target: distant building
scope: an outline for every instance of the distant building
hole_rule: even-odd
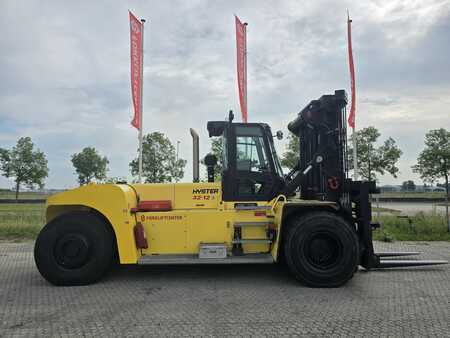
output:
[[[441,187],[434,186],[428,185],[417,185],[416,187],[416,191],[419,192],[445,192],[445,188]]]
[[[401,186],[397,185],[384,185],[379,187],[381,193],[388,192],[400,192],[401,190]]]

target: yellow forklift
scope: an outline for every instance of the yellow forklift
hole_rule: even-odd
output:
[[[222,137],[223,147],[221,182],[213,182],[217,158],[209,153],[204,160],[208,173],[208,182],[199,182],[198,135],[191,129],[194,142],[194,183],[140,184],[91,184],[49,197],[46,208],[46,224],[36,240],[34,255],[37,268],[45,279],[56,285],[81,285],[97,282],[108,270],[115,259],[124,264],[156,265],[207,264],[271,264],[283,260],[294,277],[304,284],[313,287],[336,287],[345,284],[362,265],[364,269],[445,264],[447,261],[392,260],[384,258],[419,254],[414,252],[375,253],[372,241],[372,230],[380,225],[372,223],[370,195],[378,192],[374,182],[351,180],[348,176],[346,134],[346,109],[347,99],[345,91],[339,90],[332,95],[325,95],[309,103],[288,126],[288,130],[300,138],[299,162],[291,172],[284,175],[274,147],[274,136],[268,125],[263,123],[234,123],[232,112],[227,121],[212,121],[207,124],[210,137]]]

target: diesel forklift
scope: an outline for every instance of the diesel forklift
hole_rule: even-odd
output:
[[[113,184],[90,184],[52,196],[48,199],[46,207],[46,223],[36,240],[34,254],[36,265],[43,277],[54,285],[83,285],[98,281],[117,259],[122,264],[159,265],[206,264],[271,264],[283,261],[296,279],[305,285],[313,287],[338,287],[350,280],[359,267],[366,269],[445,264],[442,260],[398,260],[390,258],[419,254],[415,252],[373,252],[372,231],[380,225],[372,221],[370,195],[378,192],[374,181],[353,181],[348,174],[346,119],[347,96],[344,90],[337,90],[333,95],[324,95],[308,104],[288,126],[288,130],[299,138],[299,162],[289,173],[284,175],[274,145],[274,134],[266,123],[235,123],[231,112],[226,121],[209,121],[207,127],[210,137],[222,137],[221,182],[214,181],[217,158],[209,153],[204,159],[208,176],[208,182],[199,182],[199,163],[198,134],[191,129],[194,146],[193,166],[194,177],[192,183],[131,184],[124,182]]]

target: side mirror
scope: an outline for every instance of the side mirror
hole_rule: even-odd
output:
[[[283,133],[280,129],[279,131],[277,131],[275,136],[276,136],[278,140],[282,140],[283,138]]]

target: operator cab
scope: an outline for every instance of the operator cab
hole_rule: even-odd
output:
[[[261,123],[232,123],[232,117],[229,121],[210,121],[207,126],[210,137],[222,137],[222,162],[223,166],[222,173],[222,179],[223,201],[268,201],[277,196],[284,186],[284,180],[281,165],[275,150],[272,133],[270,128],[267,124]]]

